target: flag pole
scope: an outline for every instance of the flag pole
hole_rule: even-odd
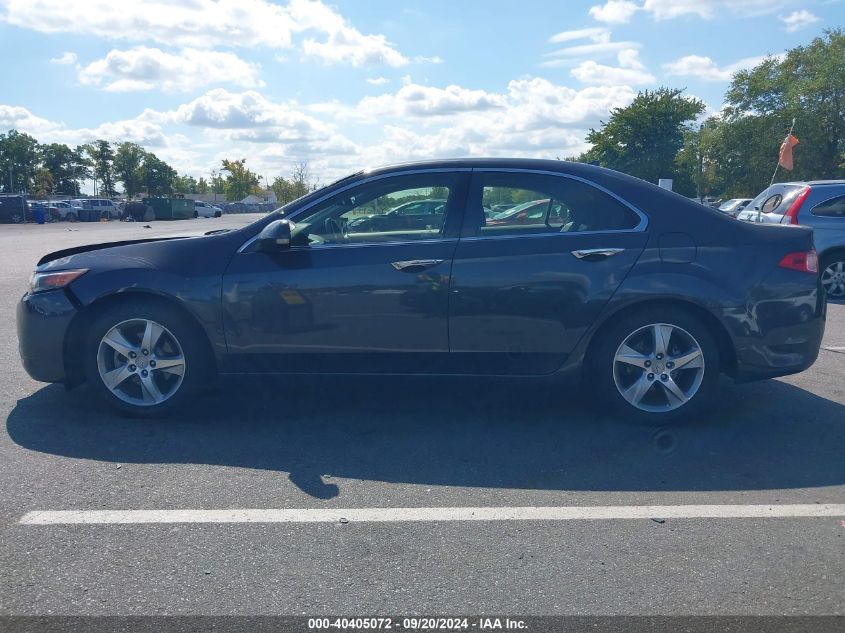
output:
[[[779,151],[778,161],[777,161],[775,170],[770,181],[770,188],[773,184],[775,178],[780,166],[780,153]],[[789,131],[786,138],[789,139],[793,132],[796,121],[797,120],[793,117]],[[761,210],[762,209],[758,208],[758,213],[757,222],[761,222]]]

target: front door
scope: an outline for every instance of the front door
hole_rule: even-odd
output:
[[[248,248],[236,254],[224,276],[223,300],[225,333],[231,364],[228,371],[321,372],[434,372],[445,364],[448,351],[448,292],[451,266],[465,200],[467,173],[452,171],[429,171],[418,173],[380,177],[358,184],[290,217],[294,224],[291,250],[273,255]],[[373,230],[373,224],[355,221],[389,213],[409,202],[428,199],[446,201],[446,212],[431,216],[431,221],[408,227],[389,227],[385,230]]]
[[[507,374],[546,374],[560,368],[640,255],[646,243],[645,218],[618,199],[584,181],[560,175],[514,171],[476,170],[473,176],[461,237],[453,262],[450,307],[450,341],[455,366],[462,372]],[[493,208],[511,207],[496,213]]]

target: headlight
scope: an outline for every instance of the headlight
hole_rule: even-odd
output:
[[[30,281],[29,292],[33,293],[65,287],[70,283],[88,271],[88,269],[75,269],[52,272],[38,273],[34,273]]]

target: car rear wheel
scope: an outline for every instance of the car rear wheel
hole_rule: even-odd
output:
[[[658,423],[670,420],[691,419],[703,412],[710,403],[718,384],[720,365],[718,348],[708,328],[692,315],[678,309],[663,309],[637,312],[625,317],[610,329],[599,345],[595,361],[592,366],[597,375],[602,400],[612,403],[615,409],[627,417]]]
[[[199,217],[198,211],[195,210],[193,216],[195,219]]]
[[[845,298],[845,254],[835,254],[824,259],[821,266],[821,283],[829,298],[840,299]]]
[[[84,350],[86,375],[95,390],[106,402],[122,411],[141,416],[155,415],[176,407],[190,394],[208,382],[206,368],[210,366],[202,342],[191,323],[176,308],[153,301],[132,300],[110,308],[96,318],[90,328]]]

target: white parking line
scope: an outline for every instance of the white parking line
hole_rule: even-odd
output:
[[[25,514],[18,522],[24,525],[118,524],[225,523],[255,523],[420,522],[604,520],[624,519],[769,518],[845,516],[845,504],[783,504],[779,505],[691,505],[633,506],[507,507],[432,507],[388,508],[311,509],[145,510],[89,510],[35,511]]]

